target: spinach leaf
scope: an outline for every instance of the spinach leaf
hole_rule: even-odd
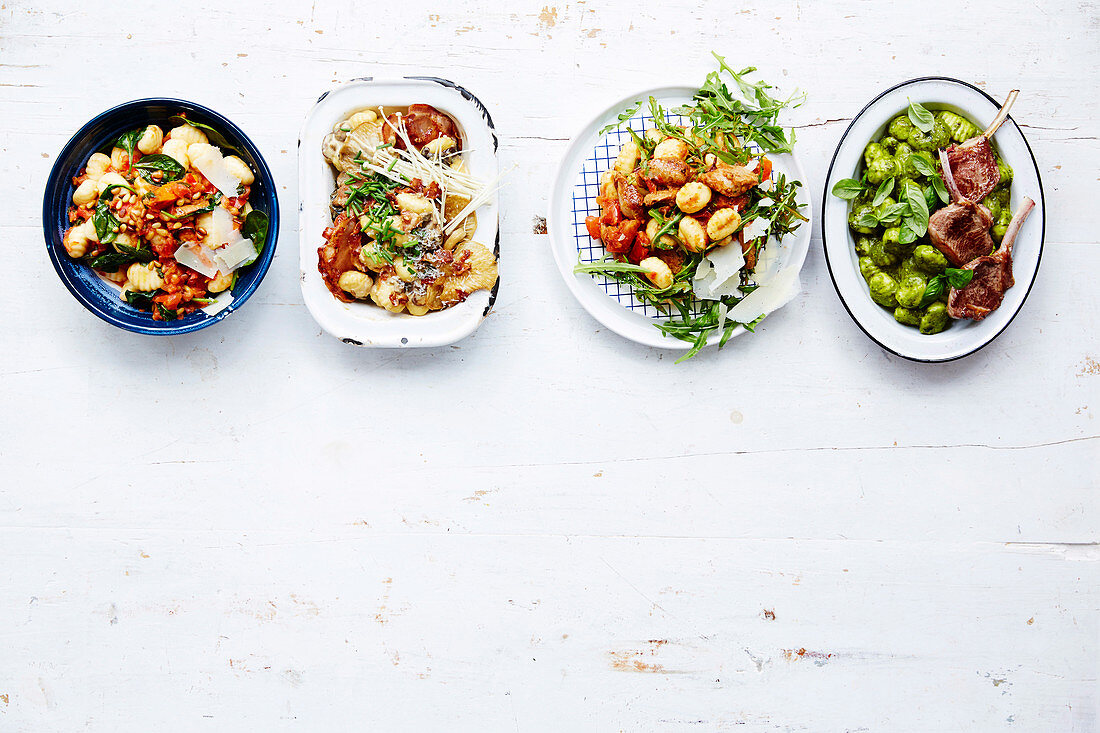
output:
[[[164,291],[158,290],[150,292],[132,291],[125,292],[126,302],[131,305],[143,310],[151,310],[153,306],[153,298]]]
[[[180,163],[170,156],[158,153],[142,157],[133,167],[149,182],[158,184],[173,181],[183,177],[185,169]],[[152,176],[153,171],[160,171],[164,174],[161,180],[155,182]]]
[[[174,125],[184,124],[206,131],[210,143],[239,156],[244,157],[236,147],[230,144],[222,133],[209,125],[193,121],[181,114],[173,116],[169,121]]]
[[[945,272],[948,282],[952,288],[959,289],[965,288],[972,281],[975,271],[971,270],[952,268],[947,268]]]
[[[837,182],[832,189],[832,194],[842,199],[848,200],[853,199],[860,195],[863,190],[863,186],[860,182],[850,178],[846,178]]]
[[[265,244],[269,225],[269,220],[267,215],[262,212],[255,210],[251,210],[246,216],[242,225],[242,236],[252,240],[258,254],[262,252]]]
[[[96,233],[98,241],[105,244],[110,244],[118,237],[115,228],[121,228],[121,222],[110,209],[110,204],[114,191],[118,189],[124,189],[134,192],[131,187],[121,184],[113,184],[106,187],[100,195],[92,220]]]
[[[114,245],[118,251],[108,252],[98,256],[88,256],[82,259],[86,264],[94,269],[106,271],[117,271],[119,268],[134,262],[147,263],[156,259],[155,253],[150,250],[131,247],[117,243]]]
[[[872,206],[878,207],[889,195],[893,191],[895,183],[895,179],[891,177],[883,181],[880,185],[872,201]]]
[[[178,220],[192,217],[212,211],[217,207],[213,201],[208,201],[206,206],[188,212],[175,215],[164,212],[161,213],[161,217],[167,220]]]
[[[932,131],[934,123],[934,117],[932,113],[920,104],[911,101],[907,111],[909,118],[913,125],[926,134]]]
[[[163,320],[167,321],[176,319],[178,315],[176,310],[166,308],[164,305],[158,302],[154,302],[156,312],[160,315]]]
[[[127,132],[120,136],[116,142],[117,146],[123,148],[127,152],[132,162],[133,159],[133,152],[138,142],[144,134],[145,127]]]
[[[944,293],[947,275],[941,274],[935,276],[929,280],[926,286],[925,291],[919,305],[922,308],[927,306],[939,299]]]

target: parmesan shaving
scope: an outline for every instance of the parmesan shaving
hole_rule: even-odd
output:
[[[742,323],[750,323],[759,317],[773,312],[789,302],[801,291],[801,285],[797,268],[789,267],[779,273],[767,283],[760,286],[730,309],[727,315],[729,319]]]
[[[216,297],[214,301],[201,309],[205,313],[212,316],[218,314],[230,305],[234,299],[232,294],[229,290],[225,290]]]
[[[218,266],[219,270],[227,274],[254,260],[258,254],[251,239],[243,238],[229,244],[214,255],[214,261]]]
[[[218,248],[239,237],[234,227],[234,218],[225,208],[218,206],[211,211],[211,222],[205,240],[205,245],[212,249]]]
[[[191,166],[197,170],[226,197],[236,197],[241,183],[240,179],[235,176],[225,164],[221,151],[216,147],[211,145],[202,147],[197,156],[191,159]]]
[[[202,244],[194,243],[181,245],[174,253],[174,258],[182,265],[210,278],[214,278],[218,272],[218,267],[215,262],[215,257],[213,252]]]

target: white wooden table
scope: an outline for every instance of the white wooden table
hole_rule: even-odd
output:
[[[869,2],[522,2],[149,4],[8,1],[0,7],[0,160],[5,174],[0,234],[8,274],[1,298],[0,405],[0,731],[591,731],[1096,731],[1100,725],[1100,506],[1100,247],[1097,236],[1100,9],[1095,2],[889,4]],[[610,99],[669,79],[698,84],[712,67],[711,48],[810,98],[791,118],[816,203],[829,158],[849,118],[884,87],[934,72],[972,80],[995,96],[1023,89],[1015,111],[1036,153],[1046,187],[1049,222],[1044,260],[1032,295],[1009,330],[979,354],[944,366],[916,365],[885,354],[851,323],[831,286],[816,229],[799,299],[727,349],[675,367],[672,355],[632,345],[599,327],[568,294],[537,225],[558,158],[581,123]],[[496,310],[472,339],[431,351],[361,351],[322,334],[302,305],[297,276],[296,133],[314,99],[340,79],[433,74],[463,83],[489,105],[501,136],[502,164],[519,164],[503,197],[502,286]],[[227,323],[183,338],[151,339],[115,330],[84,311],[56,278],[43,249],[39,208],[46,175],[63,143],[86,119],[118,102],[149,95],[180,96],[221,110],[252,135],[275,172],[284,213],[278,255],[257,296]]]

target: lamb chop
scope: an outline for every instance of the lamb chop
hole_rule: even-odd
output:
[[[989,127],[979,135],[960,144],[941,149],[939,153],[944,181],[953,201],[967,200],[977,202],[985,198],[1000,181],[1000,174],[989,141],[1008,116],[1009,111],[1019,94],[1019,90],[1013,90]]]
[[[1001,305],[1006,290],[1014,285],[1012,270],[1012,249],[1015,238],[1034,206],[1034,202],[1026,196],[1008,226],[999,248],[991,255],[978,257],[961,268],[974,273],[969,284],[961,289],[951,288],[948,298],[947,311],[952,318],[959,319],[965,318],[980,321]]]
[[[928,234],[933,245],[946,257],[953,267],[961,267],[972,260],[990,254],[996,246],[989,233],[993,220],[991,212],[984,205],[964,199],[937,211],[930,217],[928,225]]]

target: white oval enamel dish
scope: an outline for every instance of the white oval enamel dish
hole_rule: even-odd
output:
[[[632,294],[630,287],[604,277],[573,273],[579,262],[594,262],[606,253],[602,243],[590,237],[585,226],[585,217],[601,213],[596,200],[600,176],[613,166],[619,148],[630,138],[626,126],[640,133],[651,128],[650,117],[645,106],[622,127],[603,134],[599,132],[637,101],[653,96],[667,111],[690,103],[698,87],[666,86],[633,94],[608,107],[589,122],[571,142],[560,165],[553,185],[547,223],[553,255],[566,284],[585,310],[600,323],[621,336],[648,346],[685,351],[693,348],[691,343],[666,335],[655,327],[655,319],[668,318],[651,305],[639,302]],[[803,206],[801,213],[811,220],[777,241],[773,237],[767,246],[777,271],[789,268],[800,269],[807,254],[812,226],[812,214],[805,176],[793,155],[768,155],[775,172],[802,183],[795,200]],[[723,334],[716,331],[708,339],[708,346],[717,344]],[[738,325],[731,336],[741,335],[746,330]],[[769,326],[766,319],[758,329],[763,332]]]
[[[367,347],[428,347],[450,344],[472,334],[492,308],[500,281],[490,290],[477,290],[461,303],[421,316],[392,313],[367,302],[342,303],[329,292],[318,269],[318,247],[324,244],[323,231],[333,223],[328,205],[335,186],[335,172],[321,153],[323,141],[337,123],[356,111],[389,107],[403,107],[418,103],[430,105],[454,119],[462,139],[463,159],[471,174],[488,184],[498,178],[497,139],[490,114],[473,94],[449,81],[432,77],[412,77],[391,80],[355,79],[321,96],[306,118],[299,137],[299,225],[301,286],[305,303],[312,316],[325,331],[347,343]],[[477,209],[477,228],[472,239],[490,248],[499,261],[498,197],[495,193]]]
[[[984,347],[1005,330],[1024,304],[1037,274],[1045,236],[1045,207],[1042,185],[1034,156],[1017,123],[1010,117],[995,134],[991,142],[1014,173],[1010,188],[1013,211],[1026,196],[1037,204],[1020,230],[1012,250],[1014,286],[1008,289],[1000,306],[982,321],[957,320],[941,333],[926,335],[895,320],[891,312],[872,301],[865,281],[861,275],[853,237],[848,225],[849,202],[830,193],[840,179],[858,178],[865,146],[880,135],[892,118],[905,111],[911,101],[920,103],[932,111],[948,110],[964,115],[982,128],[995,119],[1002,103],[979,89],[959,80],[935,77],[910,80],[887,90],[870,102],[855,118],[842,137],[834,155],[825,184],[822,212],[824,249],[829,270],[837,292],[850,315],[865,334],[889,352],[914,361],[945,362],[967,356]]]

